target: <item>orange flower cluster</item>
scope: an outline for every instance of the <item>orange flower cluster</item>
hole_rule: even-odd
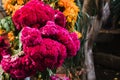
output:
[[[6,11],[7,14],[10,15],[12,14],[13,15],[16,10],[17,10],[27,2],[30,0],[2,0],[3,6]]]
[[[58,3],[58,4],[60,7],[64,7],[65,9],[63,12],[63,13],[66,17],[68,24],[67,22],[67,26],[68,30],[73,31],[74,31],[74,26],[77,19],[78,14],[79,10],[78,5],[77,7],[74,1],[75,0],[59,0]]]
[[[14,41],[15,37],[13,31],[11,31],[8,33],[8,37],[9,41]]]
[[[15,37],[13,31],[11,31],[7,33],[8,40],[10,41],[14,41]],[[2,35],[7,32],[3,29],[0,29],[0,35]]]

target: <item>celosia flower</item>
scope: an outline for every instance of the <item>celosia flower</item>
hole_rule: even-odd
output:
[[[35,72],[36,74],[37,68],[37,63],[32,59],[30,55],[25,55],[21,60],[22,66],[24,69],[22,70],[25,70],[27,76],[30,76],[34,74]]]
[[[2,59],[2,55],[3,56],[7,54],[8,54],[9,50],[8,52],[9,44],[9,43],[5,41],[5,39],[4,38],[0,36],[0,63]]]
[[[0,37],[0,48],[3,48],[8,47],[9,43],[5,41],[5,40],[1,35]]]
[[[26,27],[22,29],[21,34],[21,40],[24,45],[28,46],[32,46],[39,45],[41,43],[42,37],[41,39],[41,34],[38,29],[34,28]]]
[[[45,38],[43,37],[40,43],[41,44],[38,44],[33,46],[27,45],[29,44],[24,42],[26,41],[30,41],[33,37],[32,35],[33,35],[35,31],[36,33],[37,35],[34,36],[38,36],[34,38],[33,43],[34,43],[36,39],[40,37],[41,39],[41,34],[37,34],[38,33],[39,33],[37,29],[33,28],[26,27],[24,28],[23,28],[21,37],[23,44],[23,50],[27,56],[27,54],[29,54],[33,60],[37,63],[39,64],[37,64],[38,66],[40,71],[42,71],[47,68],[47,67],[52,69],[57,67],[61,65],[62,65],[63,61],[64,63],[64,59],[65,59],[67,54],[66,53],[66,49],[64,45],[60,43],[55,40],[53,40],[50,38]],[[26,38],[29,37],[31,38]]]
[[[35,27],[39,28],[45,25],[47,21],[53,21],[54,20],[54,16],[55,12],[54,11],[49,5],[46,5],[42,2],[37,0],[33,0],[24,5],[21,9],[17,10],[13,16],[13,18],[12,18],[15,25],[18,30],[23,29],[21,28],[27,26],[31,27]],[[37,27],[36,25],[37,23]]]
[[[29,57],[31,56],[27,55],[19,57],[17,56],[18,57],[13,56],[15,57],[11,57],[10,55],[5,55],[7,56],[3,56],[3,58],[1,62],[2,68],[3,68],[5,72],[10,73],[12,77],[16,78],[20,78],[18,79],[23,78],[33,75],[36,71],[37,67],[36,63],[32,60],[33,59]]]
[[[42,43],[41,47],[46,49],[45,50],[42,54],[43,54],[44,57],[45,55],[44,63],[48,68],[52,68],[53,69],[60,66],[61,64],[62,66],[62,62],[63,64],[65,57],[66,59],[66,50],[65,46],[58,42],[51,39],[43,39],[43,45]]]
[[[54,76],[50,76],[50,80],[71,80],[67,77],[60,77],[56,75],[52,75]]]
[[[0,64],[1,62],[1,61],[4,55],[10,54],[8,50],[3,48],[0,48]]]
[[[69,34],[71,35],[71,36],[76,46],[76,49],[79,50],[80,48],[80,40],[78,39],[78,35],[74,32]]]
[[[23,50],[27,53],[25,54],[29,54],[34,60],[34,61],[38,63],[38,67],[40,71],[42,71],[46,69],[47,68],[51,68],[52,69],[57,68],[57,67],[62,65],[64,61],[64,60],[66,57],[66,50],[65,46],[58,42],[50,39],[43,39],[43,40],[42,44],[32,47],[24,47],[24,49]]]
[[[61,12],[57,10],[55,12],[54,18],[55,16],[55,23],[58,25],[62,27],[65,27],[66,25],[66,19],[62,12]]]
[[[52,38],[52,39],[57,41],[61,43],[65,46],[67,51],[67,55],[70,57],[71,56],[75,56],[78,49],[77,49],[78,43],[76,46],[76,43],[74,43],[74,41],[71,36],[69,32],[68,33],[68,29],[67,31],[66,29],[59,26],[54,23],[55,22],[48,21],[46,25],[40,29],[41,35],[42,33],[42,36],[46,38],[47,37],[48,38]]]

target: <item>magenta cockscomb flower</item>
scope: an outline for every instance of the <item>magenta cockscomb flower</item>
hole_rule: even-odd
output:
[[[0,38],[0,63],[2,59],[2,55],[3,56],[7,54],[9,54],[9,53],[8,49],[10,45],[9,44],[6,40],[5,42],[5,40],[1,35]]]
[[[79,41],[77,45],[75,41],[74,43],[74,36],[75,35],[71,36],[67,29],[61,27],[57,25],[53,22],[52,21],[48,21],[46,25],[40,29],[41,35],[42,33],[42,37],[52,38],[52,39],[61,43],[65,46],[67,51],[67,55],[68,57],[73,56],[75,56],[78,50],[77,48],[79,48],[78,45],[79,45]],[[76,37],[75,38],[76,40]]]
[[[79,41],[78,36],[75,32],[71,32],[73,33],[70,33],[70,35],[72,38],[76,46],[76,50],[79,50],[80,48],[80,39]]]
[[[54,76],[50,76],[50,80],[70,80],[69,77],[60,77],[56,75],[52,75]]]
[[[46,57],[44,61],[44,64],[49,68],[53,69],[58,67],[62,65],[63,62],[66,57],[66,50],[65,46],[58,42],[54,40],[50,39],[43,39],[43,43],[42,43],[41,47],[45,48],[45,51],[43,53],[44,57],[45,55]]]
[[[44,38],[41,44],[33,47],[24,47],[24,49],[27,55],[28,53],[32,58],[33,59],[38,63],[38,67],[40,71],[42,71],[46,69],[47,68],[51,68],[52,69],[57,68],[57,67],[62,65],[64,61],[64,60],[66,57],[66,50],[65,46],[58,42],[48,38],[46,38],[48,39]]]
[[[41,34],[38,29],[34,28],[26,27],[24,27],[21,32],[21,40],[23,44],[24,45],[28,46],[32,46],[39,45],[40,44],[42,39]]]
[[[56,9],[54,17],[55,19],[55,23],[60,26],[65,28],[66,24],[66,19],[63,13],[57,10]]]
[[[32,75],[35,74],[36,70],[37,72],[37,67],[36,63],[31,59],[33,58],[29,58],[31,57],[27,55],[20,57],[16,56],[18,57],[13,56],[15,57],[11,57],[10,55],[7,55],[3,56],[3,58],[1,62],[2,67],[5,72],[10,73],[12,77],[17,78],[24,78]]]
[[[0,37],[0,48],[5,48],[9,47],[9,42],[8,41],[4,41],[6,40],[1,36]]]
[[[79,48],[79,44],[80,44],[76,34],[74,33],[70,33],[64,28],[57,25],[53,22],[52,21],[48,21],[46,25],[39,30],[35,28],[25,27],[22,29],[20,38],[22,42],[23,47],[24,55],[15,57],[17,56],[12,57],[9,55],[4,55],[2,60],[1,62],[2,68],[3,68],[5,72],[10,73],[12,77],[19,78],[24,78],[28,76],[30,76],[36,72],[37,70],[42,71],[43,71],[48,68],[53,69],[58,67],[61,66],[66,58],[67,57],[75,56]],[[2,38],[1,41],[2,43]]]
[[[10,55],[7,55],[3,56],[3,58],[1,62],[2,67],[6,73],[7,71],[9,74],[12,70],[14,67],[14,69],[19,67],[20,65],[20,59],[16,57],[12,58],[11,57]]]
[[[54,20],[54,16],[55,12],[54,11],[49,5],[45,5],[42,1],[36,0],[32,0],[30,1],[26,4],[20,9],[16,11],[12,18],[13,21],[17,29],[20,30],[24,27],[27,26],[31,27],[35,27],[39,28],[45,25],[47,21],[53,21]]]
[[[21,57],[21,61],[22,65],[21,63],[23,70],[25,70],[25,71],[27,75],[27,77],[32,75],[36,73],[37,69],[37,63],[33,60],[35,59],[32,59],[30,55],[26,55],[23,57]]]

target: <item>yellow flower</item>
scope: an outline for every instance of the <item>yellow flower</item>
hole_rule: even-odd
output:
[[[8,37],[9,41],[13,41],[15,37],[13,31],[11,31],[8,33]]]

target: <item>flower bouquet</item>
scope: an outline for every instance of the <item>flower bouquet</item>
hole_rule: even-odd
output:
[[[79,8],[74,0],[3,0],[3,6],[8,16],[0,20],[0,65],[2,68],[1,75],[6,76],[10,78],[17,79],[23,79],[34,75],[35,77],[37,74],[37,79],[42,77],[43,79],[48,80],[69,80],[69,78],[61,78],[57,75],[55,75],[57,68],[61,66],[64,66],[67,60],[72,58],[77,55],[78,50],[79,52],[80,46],[80,40],[81,34],[75,29],[75,25],[77,21],[78,14],[80,9]],[[49,76],[46,75],[48,74]]]

